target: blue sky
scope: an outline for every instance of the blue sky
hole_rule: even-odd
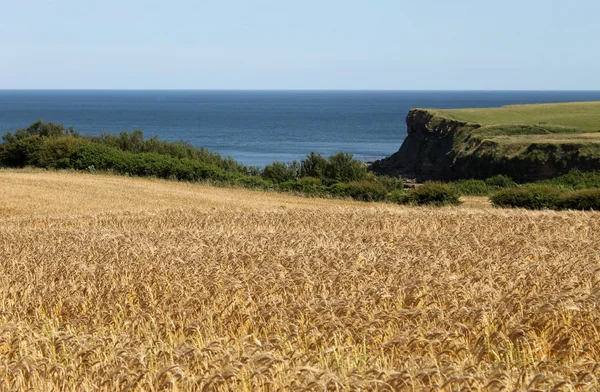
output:
[[[600,21],[600,0],[555,1],[551,0],[410,0],[295,0],[174,0],[170,1],[138,0],[23,0],[15,1],[1,0],[0,27],[0,89],[385,89],[398,90],[437,89],[600,90]]]

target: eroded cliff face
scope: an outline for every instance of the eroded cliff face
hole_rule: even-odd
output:
[[[398,152],[387,158],[376,161],[371,165],[371,170],[379,174],[416,178],[420,180],[427,179],[443,180],[459,178],[461,174],[456,172],[454,165],[454,157],[453,150],[458,138],[462,138],[465,131],[472,128],[466,123],[438,118],[432,113],[426,110],[418,109],[412,109],[406,119],[408,131],[408,135]]]
[[[507,175],[516,181],[523,182],[542,180],[565,174],[574,168],[584,171],[600,170],[600,156],[597,151],[591,155],[585,151],[590,145],[571,143],[531,143],[503,145],[484,137],[479,137],[472,132],[482,127],[477,124],[466,123],[444,118],[431,111],[420,109],[412,109],[407,116],[408,135],[398,152],[387,158],[373,162],[370,168],[374,173],[409,178],[414,178],[418,181],[437,180],[445,181],[470,178],[484,179],[499,174]],[[600,144],[594,148],[600,151]]]

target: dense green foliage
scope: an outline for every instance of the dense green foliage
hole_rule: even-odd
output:
[[[435,206],[456,205],[461,204],[460,195],[455,188],[447,184],[436,182],[427,182],[422,185],[415,188],[412,192],[408,193],[407,197],[402,201],[407,204],[420,205],[431,205]]]
[[[185,181],[209,181],[217,185],[238,186],[257,189],[281,191],[316,196],[350,198],[363,201],[387,201],[393,191],[402,191],[403,184],[401,179],[378,176],[368,173],[365,164],[354,159],[351,154],[341,152],[326,158],[313,152],[300,162],[284,163],[276,162],[262,169],[244,166],[229,157],[224,158],[203,148],[196,148],[185,143],[161,141],[156,138],[145,139],[142,131],[124,132],[118,135],[103,134],[99,136],[84,136],[61,125],[38,121],[27,128],[5,134],[0,149],[0,166],[13,167],[32,166],[53,169],[69,169],[89,171],[108,171],[116,174],[153,177]]]
[[[400,204],[409,204],[410,200],[409,199],[409,194],[411,193],[407,192],[398,190],[391,192],[391,193],[389,197],[389,201],[393,203]]]
[[[591,210],[600,211],[600,189],[586,189],[567,193],[563,196],[562,207],[566,209],[583,210]]]
[[[589,189],[596,189],[600,188],[600,171],[588,172],[584,172],[574,169],[567,174],[544,181],[542,183],[553,186],[565,191]]]
[[[155,153],[181,159],[188,159],[205,163],[227,171],[249,174],[258,174],[258,168],[244,166],[236,161],[229,157],[224,158],[220,154],[208,151],[206,148],[197,148],[181,141],[171,142],[159,140],[156,136],[145,140],[142,130],[136,130],[132,132],[123,132],[118,135],[104,133],[99,136],[92,136],[88,138],[95,143],[111,146],[120,150],[135,153]]]
[[[501,189],[508,188],[512,188],[518,186],[515,182],[507,176],[503,175],[497,175],[484,180],[471,179],[454,181],[450,183],[453,188],[462,195],[469,196],[487,196]]]
[[[170,142],[158,140],[156,137],[145,139],[142,131],[123,132],[118,135],[104,134],[97,136],[83,136],[71,128],[67,128],[59,124],[37,121],[27,128],[18,130],[14,133],[8,132],[2,137],[4,142],[0,148],[0,164],[11,167],[22,167],[27,165],[52,168],[66,168],[71,166],[66,160],[73,153],[75,149],[85,144],[103,145],[123,152],[134,153],[152,153],[178,159],[187,159],[216,167],[231,172],[246,174],[255,174],[259,172],[258,168],[244,166],[229,157],[223,158],[217,153],[210,152],[204,148],[196,148],[184,142]]]
[[[299,166],[296,161],[289,164],[277,161],[265,167],[262,172],[262,177],[267,180],[271,181],[276,184],[293,181],[299,179],[300,173]]]
[[[600,171],[583,172],[577,169],[571,169],[567,174],[538,182],[519,185],[505,175],[499,175],[483,180],[478,180],[472,179],[455,181],[448,183],[453,187],[462,195],[469,196],[489,196],[500,190],[508,188],[527,187],[534,184],[543,185],[547,185],[562,191],[570,191],[588,189],[600,189]]]
[[[491,187],[502,188],[509,188],[516,187],[517,185],[511,178],[505,175],[500,174],[489,178],[485,180],[486,185],[491,188]]]
[[[553,187],[546,185],[531,185],[526,187],[514,188],[509,188],[499,191],[489,198],[495,206],[504,207],[514,207],[530,209],[560,209],[562,201],[562,195],[560,191]]]
[[[471,179],[466,180],[461,180],[449,183],[452,188],[458,193],[462,195],[469,196],[485,196],[489,195],[492,191],[492,189],[496,190],[500,188],[493,189],[495,188],[487,185],[485,181],[481,180]]]
[[[503,207],[513,207],[531,209],[546,209],[561,210],[565,209],[584,210],[600,210],[600,189],[586,189],[568,192],[565,192],[549,185],[543,185],[530,185],[519,188],[505,189],[494,194],[491,198],[492,203],[496,206]]]
[[[388,196],[388,192],[385,186],[378,182],[371,180],[363,180],[361,181],[354,181],[347,183],[338,182],[330,187],[330,191],[333,195],[349,197],[356,200],[367,201],[382,201],[386,200]]]
[[[43,121],[39,120],[30,125],[29,127],[17,130],[14,134],[10,132],[5,133],[2,138],[7,143],[11,143],[20,140],[35,136],[47,138],[53,138],[63,136],[71,136],[80,137],[80,134],[72,128],[65,128],[63,125],[54,123],[44,123]]]
[[[301,176],[304,177],[325,178],[327,174],[329,164],[330,164],[328,160],[319,154],[311,152],[305,159],[301,161]]]
[[[327,158],[315,153],[309,154],[304,160],[288,163],[274,162],[263,169],[245,166],[228,157],[224,158],[218,154],[180,142],[160,141],[156,137],[145,139],[141,130],[117,135],[84,136],[62,125],[38,121],[27,128],[5,134],[0,149],[0,166],[11,167],[32,166],[53,169],[70,169],[88,171],[107,171],[122,175],[145,176],[184,181],[209,181],[214,184],[293,193],[321,197],[335,197],[366,201],[387,201],[400,204],[421,205],[452,205],[460,203],[459,196],[487,196],[493,194],[491,200],[496,206],[536,209],[599,209],[600,172],[583,172],[572,169],[568,174],[538,183],[519,186],[506,175],[497,175],[484,180],[469,179],[447,183],[426,183],[411,190],[405,190],[402,179],[376,175],[367,171],[366,165],[354,159],[351,154],[340,152]]]
[[[265,167],[262,173],[263,178],[273,181],[276,184],[295,180],[305,177],[312,177],[321,179],[325,184],[330,185],[340,182],[344,182],[361,181],[367,177],[367,168],[365,164],[353,158],[352,154],[342,152],[332,155],[327,159],[313,152],[300,162],[294,161],[290,163],[275,162]]]
[[[78,170],[91,170],[112,171],[119,174],[126,174],[136,176],[146,176],[187,181],[211,180],[216,181],[226,181],[235,179],[235,173],[229,172],[217,167],[195,160],[187,158],[174,158],[168,155],[159,154],[150,152],[146,153],[135,153],[119,150],[113,147],[99,144],[85,144],[71,156],[72,168]]]
[[[304,177],[298,180],[294,180],[283,182],[278,184],[278,188],[280,191],[298,193],[310,195],[325,195],[329,193],[329,190],[327,186],[323,185],[321,179],[313,177]]]

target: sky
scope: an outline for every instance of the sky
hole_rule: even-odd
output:
[[[303,89],[392,90],[600,90],[600,0],[498,0],[183,0],[0,0],[0,89]]]

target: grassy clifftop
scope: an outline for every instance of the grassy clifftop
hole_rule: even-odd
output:
[[[408,136],[400,150],[392,156],[373,165],[374,171],[382,173],[412,175],[422,179],[482,178],[497,174],[509,175],[520,181],[545,179],[562,174],[573,168],[585,170],[600,170],[600,102],[578,102],[570,103],[523,105],[515,105],[493,108],[440,110],[436,109],[412,109],[407,118]]]
[[[481,124],[485,126],[496,125],[523,125],[548,127],[551,131],[560,132],[600,132],[600,102],[575,102],[569,103],[512,105],[495,108],[461,109],[443,110],[434,110],[439,114],[447,118],[465,122]]]

